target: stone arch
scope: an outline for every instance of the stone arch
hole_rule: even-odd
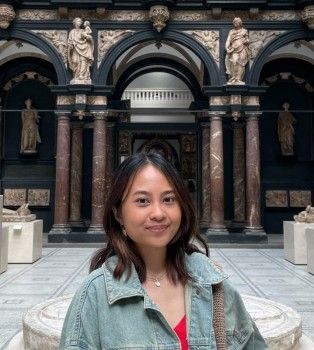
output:
[[[255,59],[253,64],[249,72],[247,83],[250,85],[258,85],[260,74],[264,64],[265,64],[271,53],[283,46],[291,42],[301,39],[313,39],[314,35],[313,31],[301,29],[291,31],[284,33],[276,38],[276,39],[272,41],[261,50]]]
[[[19,29],[13,29],[9,32],[6,32],[5,35],[0,36],[1,39],[9,40],[10,39],[18,39],[23,40],[30,43],[34,45],[43,51],[49,58],[56,72],[59,85],[66,85],[68,80],[67,71],[64,65],[62,58],[57,51],[51,44],[34,33],[25,30]]]
[[[212,85],[220,85],[220,77],[217,65],[212,56],[201,43],[197,42],[194,38],[186,34],[172,30],[166,30],[161,37],[157,36],[155,31],[151,30],[145,30],[128,36],[122,40],[116,45],[109,50],[99,68],[95,81],[95,85],[110,85],[110,71],[115,61],[127,50],[133,46],[142,42],[150,40],[157,40],[155,39],[163,40],[174,41],[187,47],[197,55],[203,63],[208,74]]]

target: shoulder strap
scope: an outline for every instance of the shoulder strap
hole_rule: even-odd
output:
[[[213,325],[216,342],[216,346],[217,350],[227,350],[226,331],[225,321],[224,304],[224,294],[223,287],[222,283],[217,283],[219,284],[212,285],[213,295]]]

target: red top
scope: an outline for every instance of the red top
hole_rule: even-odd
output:
[[[180,341],[182,350],[188,350],[187,334],[186,327],[186,315],[184,315],[184,316],[179,323],[175,326],[174,331],[177,335]]]

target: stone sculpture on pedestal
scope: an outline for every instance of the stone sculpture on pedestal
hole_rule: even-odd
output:
[[[84,28],[81,27],[83,23],[81,18],[75,18],[73,21],[74,29],[70,30],[68,41],[68,56],[69,66],[73,73],[73,79],[71,80],[71,84],[91,84],[90,72],[90,68],[94,60],[93,54],[94,50],[94,42],[91,33],[90,23],[87,21],[84,22]]]
[[[311,207],[311,205],[308,205],[305,209],[305,210],[300,212],[299,214],[295,215],[294,214],[294,219],[296,222],[307,223],[314,223],[314,207]]]
[[[36,215],[31,213],[31,212],[28,208],[29,203],[25,203],[20,206],[17,210],[12,210],[5,208],[3,208],[2,213],[3,217],[3,222],[26,222],[33,221],[36,219]]]
[[[237,17],[233,21],[234,28],[230,30],[226,41],[225,48],[227,53],[225,58],[226,72],[229,78],[227,82],[228,85],[241,85],[245,84],[242,79],[244,78],[245,68],[249,60],[249,40],[248,31],[242,27],[242,22],[241,18]]]

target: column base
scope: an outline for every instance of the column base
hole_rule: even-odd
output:
[[[94,224],[90,225],[87,231],[87,234],[105,234],[105,231],[102,225],[97,224]]]
[[[69,221],[69,225],[70,225],[73,231],[84,231],[86,230],[86,226],[83,220],[81,219],[77,220]]]
[[[206,230],[205,235],[209,236],[212,235],[229,235],[229,233],[225,226],[220,227],[222,228],[214,227],[210,227]]]
[[[266,237],[266,232],[264,230],[262,226],[251,226],[253,227],[247,226],[246,225],[243,231],[246,235],[260,235],[258,236],[265,235]]]
[[[70,233],[71,232],[71,228],[70,228],[69,224],[54,224],[49,233],[49,235],[54,234],[58,234],[58,235],[62,234],[65,235]]]

